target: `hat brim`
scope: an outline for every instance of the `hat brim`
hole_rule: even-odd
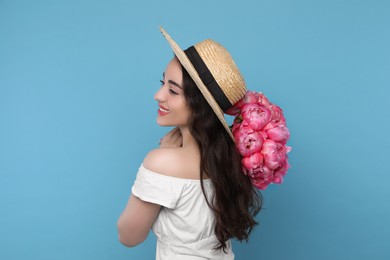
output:
[[[226,130],[229,134],[233,141],[235,140],[229,127],[227,123],[222,110],[201,79],[198,74],[196,70],[187,56],[184,52],[179,46],[169,35],[161,26],[160,30],[170,45],[173,51],[178,59],[182,65],[186,70],[193,80],[218,118]]]

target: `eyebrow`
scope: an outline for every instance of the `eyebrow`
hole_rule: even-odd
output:
[[[170,80],[168,80],[168,84],[169,83],[180,88],[181,90],[182,88],[179,84],[174,81]]]
[[[168,83],[178,87],[181,89],[183,89],[181,85],[172,80],[168,80]],[[165,77],[165,73],[163,73],[163,79]]]

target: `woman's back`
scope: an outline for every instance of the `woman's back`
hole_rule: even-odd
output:
[[[134,185],[132,189],[132,193],[139,198],[145,201],[162,205],[160,212],[153,225],[152,229],[158,239],[157,248],[156,259],[234,259],[230,244],[227,250],[228,254],[212,249],[220,243],[214,234],[215,222],[215,217],[212,211],[209,207],[204,196],[199,179],[180,178],[158,173],[147,168],[143,165],[141,165]],[[204,190],[209,201],[212,201],[213,195],[213,186],[211,180],[203,180]],[[189,168],[190,174],[186,173],[184,168],[181,176],[190,176],[193,169]],[[171,168],[171,165],[164,168],[165,170]],[[186,164],[180,163],[180,167]],[[176,172],[178,167],[174,168]],[[157,155],[162,153],[157,152]]]

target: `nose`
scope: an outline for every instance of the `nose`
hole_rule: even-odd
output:
[[[162,86],[156,93],[155,92],[154,99],[159,102],[164,102],[165,100],[164,90],[164,86]]]

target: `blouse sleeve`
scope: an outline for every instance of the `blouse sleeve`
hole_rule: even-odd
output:
[[[145,168],[141,165],[137,174],[136,179],[132,188],[133,195],[144,201],[160,205],[169,208],[174,209],[181,195],[183,189],[183,185],[173,181],[171,177],[156,173],[149,170]]]

